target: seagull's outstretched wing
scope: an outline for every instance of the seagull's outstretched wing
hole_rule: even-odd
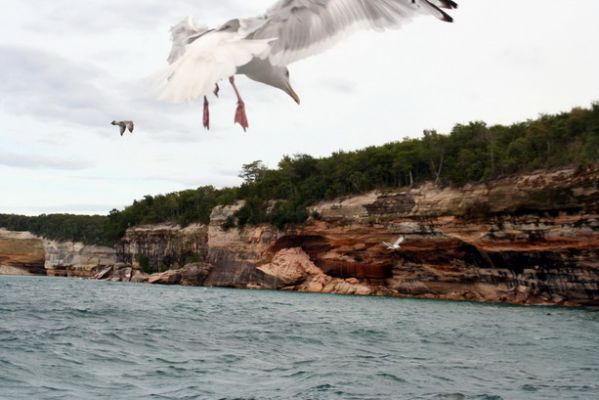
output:
[[[127,121],[127,127],[130,133],[133,133],[134,129],[134,122],[132,121]]]
[[[395,248],[391,243],[387,242],[383,242],[382,244],[388,249],[386,250],[394,250]]]
[[[400,236],[394,243],[393,245],[394,247],[398,247],[400,245],[405,241],[405,237],[404,236]]]
[[[363,28],[369,28],[380,30],[398,28],[418,15],[431,15],[451,23],[452,19],[442,8],[450,9],[457,8],[457,4],[451,0],[281,0],[269,9],[263,18],[264,23],[248,36],[249,39],[266,39],[275,38],[269,56],[271,63],[278,65],[286,65],[326,50],[351,32]]]
[[[170,28],[172,43],[172,47],[168,59],[169,64],[172,64],[184,55],[186,51],[186,47],[203,35],[211,31],[211,30],[204,26],[197,26],[192,17],[188,17]]]
[[[120,123],[122,124],[119,124],[120,132],[120,136],[124,136],[122,135],[124,134],[126,129],[126,125],[124,123]]]

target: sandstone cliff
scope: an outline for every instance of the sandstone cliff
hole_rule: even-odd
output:
[[[93,278],[100,269],[116,264],[116,253],[114,249],[106,247],[85,245],[81,243],[69,242],[58,242],[44,239],[27,232],[10,232],[0,228],[0,275],[38,275],[61,276]]]
[[[116,252],[113,248],[101,246],[92,246],[74,242],[59,242],[44,239],[45,267],[48,276],[64,276],[71,277],[92,278],[100,270],[116,263]]]
[[[14,234],[0,234],[0,268],[16,268],[27,273],[37,273],[44,264],[50,275],[86,276],[122,281],[246,288],[260,288],[328,293],[393,296],[459,300],[494,301],[525,304],[599,305],[599,168],[580,170],[566,168],[557,171],[523,175],[459,188],[439,188],[431,184],[394,191],[374,192],[318,204],[311,208],[312,218],[303,225],[280,230],[270,225],[225,230],[221,227],[244,203],[214,208],[209,226],[195,225],[184,228],[174,225],[131,227],[117,248],[117,261],[111,249],[82,248],[74,244],[49,244],[24,233],[16,243]],[[400,235],[406,239],[398,251],[389,251],[381,242],[392,241]],[[144,260],[150,269],[164,271],[151,276],[141,270],[140,260]]]
[[[380,285],[397,295],[416,297],[475,300],[538,304],[599,304],[599,174],[597,169],[579,172],[571,168],[549,173],[524,175],[458,189],[450,188],[439,189],[431,185],[389,193],[373,193],[336,202],[319,204],[313,208],[320,216],[321,221],[314,221],[295,233],[287,233],[274,244],[274,248],[299,245],[307,251],[313,261],[329,275],[371,280],[371,285]],[[379,244],[384,240],[390,241],[399,235],[406,236],[406,241],[399,252],[390,252]]]
[[[194,254],[212,267],[201,269],[203,285],[248,288],[263,288],[346,294],[381,295],[462,300],[495,301],[528,304],[599,305],[599,172],[596,168],[584,171],[562,169],[550,173],[528,174],[460,188],[438,188],[431,184],[392,192],[374,192],[315,205],[312,209],[313,218],[304,225],[281,230],[269,225],[223,230],[222,226],[244,203],[214,209],[209,227],[194,226],[192,236],[179,227],[151,226],[129,230],[124,240],[123,262],[135,258],[136,251],[126,250],[144,248],[152,259],[183,260],[185,255]],[[401,234],[407,239],[399,251],[390,251],[380,243],[393,240]],[[152,279],[159,283],[172,283],[184,270]]]
[[[206,258],[208,250],[207,241],[207,226],[193,224],[184,228],[174,224],[162,224],[133,227],[127,230],[125,235],[117,246],[119,260],[138,267],[141,259],[148,263],[146,267],[153,270],[168,269],[182,267],[187,262]]]
[[[45,255],[43,245],[43,240],[27,232],[10,232],[0,228],[0,275],[38,275],[45,274],[44,264],[45,260]]]

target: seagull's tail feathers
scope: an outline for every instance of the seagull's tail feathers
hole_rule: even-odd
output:
[[[247,64],[253,57],[260,56],[269,50],[271,40],[243,40],[235,34],[223,32],[213,32],[187,46],[186,51],[178,60],[147,78],[147,82],[151,88],[158,92],[158,99],[177,103],[191,101],[201,97],[210,95],[214,90],[216,83],[235,74],[238,66]]]

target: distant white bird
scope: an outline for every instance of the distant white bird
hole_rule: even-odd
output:
[[[245,131],[249,126],[243,101],[235,84],[234,75],[238,74],[282,90],[299,104],[300,99],[291,86],[287,65],[326,50],[355,30],[367,28],[382,30],[400,27],[418,15],[431,15],[447,22],[452,22],[452,18],[441,9],[457,9],[457,4],[451,0],[280,0],[261,17],[245,19],[234,19],[217,28],[212,29],[196,25],[191,17],[171,28],[173,44],[168,60],[169,65],[151,77],[149,82],[160,92],[159,99],[177,102],[191,101],[204,96],[204,125],[208,130],[210,125],[208,95],[212,93],[218,94],[218,81],[228,78],[234,89],[238,102],[234,122],[240,124]]]
[[[400,245],[405,241],[405,237],[404,236],[400,236],[394,243],[388,243],[390,242],[383,241],[382,244],[387,247],[388,250],[396,251],[400,249],[401,247]]]
[[[123,135],[127,129],[131,133],[132,133],[134,129],[134,122],[129,120],[125,120],[127,121],[112,121],[111,124],[115,126],[119,126],[120,128],[120,135],[123,136]]]

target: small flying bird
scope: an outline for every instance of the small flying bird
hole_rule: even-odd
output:
[[[126,130],[127,130],[131,133],[133,132],[134,128],[134,122],[132,121],[126,120],[128,121],[112,121],[111,124],[115,126],[119,126],[120,128],[120,134],[122,137]]]
[[[401,247],[400,245],[405,241],[405,237],[404,236],[400,236],[394,243],[390,243],[385,241],[382,242],[383,245],[387,247],[388,250],[395,251],[399,250]]]
[[[346,37],[352,32],[364,28],[379,30],[399,28],[418,15],[432,15],[443,21],[452,22],[452,18],[442,9],[455,9],[459,5],[451,0],[280,0],[262,16],[244,19],[233,19],[219,27],[211,28],[196,25],[191,16],[171,28],[172,48],[168,59],[169,65],[149,78],[150,84],[158,90],[160,99],[175,102],[185,102],[204,97],[203,125],[208,130],[210,126],[210,121],[208,97],[211,93],[218,94],[218,82],[228,78],[237,98],[237,105],[234,122],[240,124],[245,131],[249,126],[244,102],[235,83],[235,75],[244,75],[253,80],[284,91],[299,105],[300,99],[290,84],[289,64],[324,51]]]

